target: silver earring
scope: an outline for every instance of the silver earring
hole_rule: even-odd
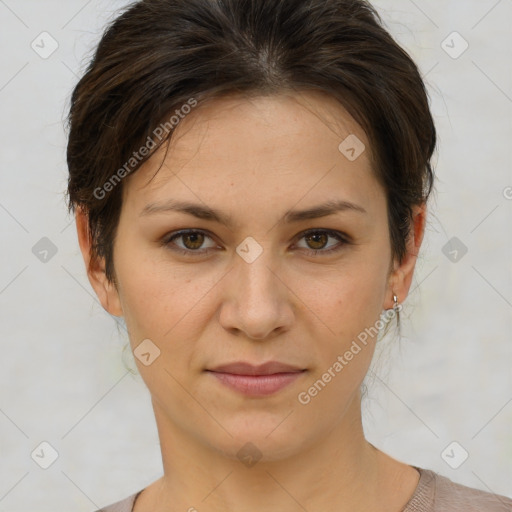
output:
[[[393,302],[394,300],[393,310],[396,312],[399,308],[399,303],[396,295],[394,293],[393,296]]]

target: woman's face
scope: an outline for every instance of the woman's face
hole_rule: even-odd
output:
[[[233,458],[244,443],[253,442],[267,459],[277,459],[312,446],[358,410],[359,387],[370,365],[376,339],[371,336],[355,350],[353,343],[365,330],[374,327],[383,309],[391,308],[392,288],[402,301],[408,288],[395,273],[389,274],[391,254],[385,193],[370,170],[369,143],[363,131],[333,99],[310,93],[297,96],[278,96],[253,99],[225,98],[195,110],[179,124],[166,157],[164,148],[125,181],[123,203],[114,250],[114,265],[119,289],[110,288],[104,304],[113,314],[124,315],[140,374],[149,388],[158,422],[180,429],[198,442]],[[274,360],[304,370],[284,388],[265,396],[248,395],[224,385],[209,369],[239,360],[255,365]],[[343,201],[357,206],[325,213],[321,206]],[[315,391],[307,391],[330,369],[331,379]],[[188,213],[177,208],[184,203],[195,206]],[[177,235],[182,230],[194,230],[193,234]],[[355,136],[366,146],[354,145]],[[412,272],[413,265],[400,270]],[[163,160],[163,166],[150,182]]]

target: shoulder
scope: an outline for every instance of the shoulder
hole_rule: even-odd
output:
[[[489,492],[476,489],[454,482],[448,478],[433,471],[421,468],[416,468],[420,473],[420,480],[416,491],[404,511],[406,512],[512,512],[512,499]]]
[[[142,491],[142,490],[126,498],[104,507],[98,510],[94,512],[132,512],[135,501],[137,497]]]

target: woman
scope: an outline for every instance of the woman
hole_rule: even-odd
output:
[[[431,471],[397,461],[365,440],[361,419],[362,387],[384,319],[399,321],[400,304],[407,297],[423,235],[434,176],[430,161],[436,146],[436,133],[425,88],[416,66],[382,26],[375,10],[362,0],[143,0],[132,5],[108,28],[87,71],[72,94],[68,151],[70,209],[75,213],[79,240],[91,284],[108,313],[124,318],[139,371],[150,392],[161,445],[164,475],[151,485],[102,511],[160,512],[165,510],[240,511],[511,511],[512,500],[457,484]]]

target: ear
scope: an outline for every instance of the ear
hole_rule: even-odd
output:
[[[97,258],[91,262],[91,254],[92,238],[89,230],[87,214],[79,207],[77,207],[75,217],[79,244],[84,260],[87,271],[88,278],[99,299],[101,304],[106,311],[112,315],[122,317],[123,313],[118,292],[114,284],[107,279],[105,271],[105,265],[104,258]]]
[[[390,276],[385,308],[390,310],[394,305],[393,294],[396,295],[399,303],[403,303],[407,296],[411,285],[417,258],[423,239],[426,223],[427,208],[425,202],[420,205],[413,207],[413,211],[412,222],[408,240],[406,244],[406,254],[401,264],[394,269]]]

